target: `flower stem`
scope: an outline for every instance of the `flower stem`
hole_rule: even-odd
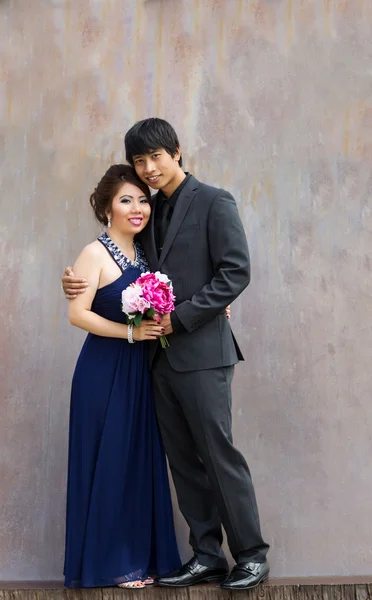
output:
[[[162,348],[164,349],[170,346],[169,342],[168,341],[166,336],[162,336],[160,338],[159,337]]]

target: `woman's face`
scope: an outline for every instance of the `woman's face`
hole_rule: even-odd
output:
[[[143,230],[148,222],[151,212],[149,201],[142,191],[138,187],[131,183],[125,182],[120,187],[117,193],[112,200],[111,210],[106,216],[110,216],[112,229],[124,234],[136,234]]]

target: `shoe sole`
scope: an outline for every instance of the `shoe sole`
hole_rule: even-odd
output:
[[[225,587],[222,583],[221,588],[222,589],[227,589],[232,591],[237,590],[245,590],[252,589],[256,587],[265,581],[269,579],[269,574],[266,574],[258,581],[253,584],[249,585],[236,586],[232,586],[226,585]]]
[[[221,583],[225,580],[228,575],[228,572],[224,575],[211,576],[191,583],[178,584],[166,583],[162,583],[158,582],[158,586],[159,585],[163,587],[190,587],[194,585],[197,585],[207,583]]]

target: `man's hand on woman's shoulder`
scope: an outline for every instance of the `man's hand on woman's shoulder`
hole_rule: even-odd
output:
[[[85,278],[75,277],[72,267],[68,266],[65,270],[64,274],[62,278],[62,287],[67,300],[71,300],[75,298],[80,294],[84,293],[89,285]]]

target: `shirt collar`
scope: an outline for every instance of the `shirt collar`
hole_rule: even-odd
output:
[[[186,176],[184,179],[169,198],[166,198],[162,191],[160,190],[158,194],[158,198],[157,200],[162,204],[164,200],[167,200],[171,207],[174,208],[177,200],[181,192],[192,175],[186,171]]]

